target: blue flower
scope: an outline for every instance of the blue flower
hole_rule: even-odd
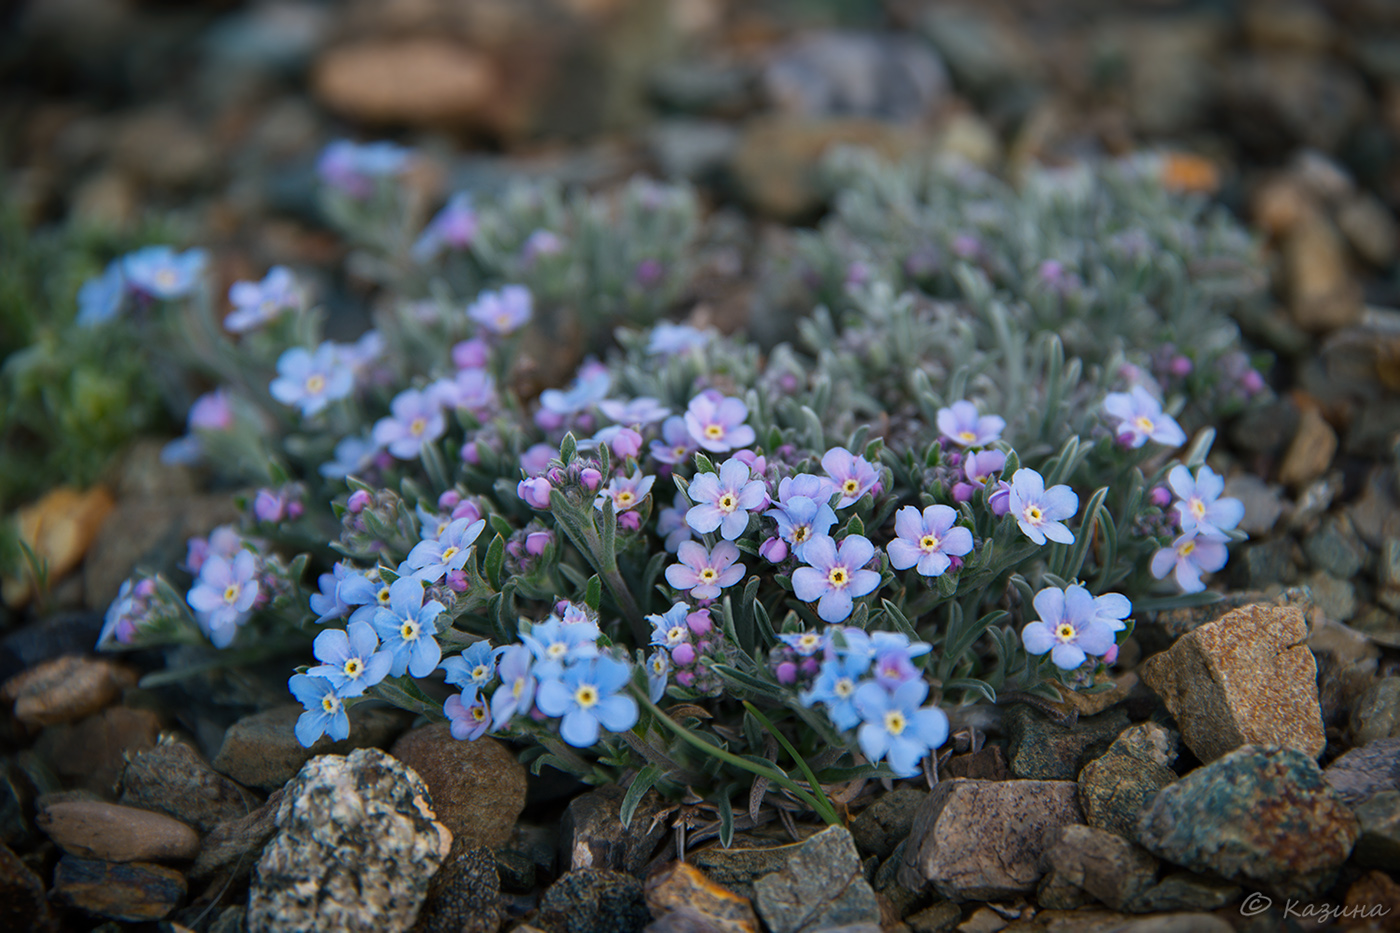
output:
[[[847,655],[843,657],[832,657],[823,661],[819,673],[810,690],[800,694],[801,703],[809,707],[818,702],[825,704],[830,719],[838,729],[845,730],[853,728],[861,719],[853,702],[861,678],[869,668],[869,659],[856,655]]]
[[[102,274],[87,281],[80,288],[77,296],[78,312],[75,323],[80,327],[91,327],[111,320],[119,313],[127,292],[126,284],[120,261],[112,261]]]
[[[1158,579],[1163,579],[1169,574],[1173,574],[1182,591],[1187,593],[1200,592],[1206,588],[1200,574],[1220,570],[1228,560],[1227,542],[1223,536],[1204,534],[1198,530],[1187,531],[1173,541],[1171,546],[1157,550],[1151,559],[1150,568],[1152,575]]]
[[[317,172],[325,183],[356,199],[366,199],[372,194],[376,180],[402,174],[408,167],[414,151],[390,142],[379,142],[361,145],[345,140],[337,140],[328,145],[318,160]]]
[[[335,629],[323,630],[313,642],[313,654],[322,664],[309,669],[308,674],[324,677],[332,683],[338,696],[345,697],[359,696],[369,687],[381,681],[388,673],[394,660],[388,652],[378,650],[379,640],[371,626],[363,621],[349,624],[346,631]]]
[[[229,298],[235,309],[224,318],[223,324],[231,333],[241,333],[255,329],[275,319],[285,311],[301,308],[304,297],[293,275],[286,267],[277,266],[270,269],[261,282],[237,281],[230,287]]]
[[[1134,385],[1129,393],[1109,393],[1106,397],[1103,406],[1106,413],[1118,422],[1114,429],[1119,440],[1124,446],[1135,448],[1142,447],[1148,439],[1172,448],[1185,444],[1186,434],[1174,419],[1163,412],[1160,402],[1141,385]]]
[[[269,387],[270,394],[278,401],[290,406],[299,406],[304,417],[311,417],[323,410],[330,402],[348,396],[354,388],[353,372],[343,363],[335,346],[329,342],[323,342],[313,354],[302,347],[289,348],[279,358],[277,363],[278,377],[272,381]]]
[[[748,407],[740,398],[726,397],[717,390],[711,389],[703,392],[692,399],[684,416],[684,422],[692,440],[707,451],[721,453],[749,446],[755,442],[756,436],[754,429],[745,423],[748,416]]]
[[[937,412],[937,425],[941,434],[958,445],[965,447],[984,446],[998,440],[1006,425],[1005,419],[995,415],[979,416],[976,405],[970,401],[960,400]]]
[[[670,659],[666,650],[658,649],[649,656],[646,663],[646,668],[648,684],[648,696],[652,703],[659,703],[664,696],[667,685],[670,666]]]
[[[502,682],[493,695],[491,701],[492,718],[496,728],[503,728],[514,715],[529,713],[536,690],[537,680],[532,671],[534,656],[526,645],[512,645],[497,650],[499,654],[497,672]]]
[[[383,640],[384,649],[393,655],[393,663],[389,674],[400,677],[406,671],[414,677],[425,677],[436,668],[441,658],[441,650],[436,638],[436,618],[447,610],[436,600],[424,603],[423,584],[412,576],[401,578],[390,586],[389,608],[376,608],[373,619],[374,628]]]
[[[665,419],[672,410],[662,405],[657,399],[650,397],[639,397],[629,401],[618,399],[603,399],[598,404],[599,410],[606,416],[618,424],[637,426],[646,426]]]
[[[689,325],[660,322],[653,327],[648,341],[647,354],[669,356],[704,347],[713,337],[713,331],[701,330]]]
[[[805,602],[818,601],[817,612],[819,617],[825,622],[840,622],[851,615],[854,599],[872,593],[880,584],[881,576],[879,572],[862,568],[876,555],[874,545],[862,535],[849,535],[837,546],[831,537],[821,536],[810,540],[805,547],[803,560],[812,566],[800,567],[793,571],[791,578],[794,594]]]
[[[913,642],[903,633],[877,630],[869,632],[852,626],[834,626],[828,630],[830,648],[828,654],[833,656],[861,658],[867,666],[876,658],[889,652],[902,651],[910,658],[922,656],[930,651],[932,646],[923,642]]]
[[[801,656],[808,657],[826,649],[829,643],[829,635],[808,631],[804,632],[777,634],[777,638],[797,652]]]
[[[763,514],[776,520],[779,536],[792,545],[792,553],[799,559],[803,559],[808,543],[816,538],[827,537],[830,529],[837,521],[836,515],[824,497],[820,500],[794,494]]]
[[[655,480],[655,476],[644,476],[639,468],[629,476],[616,476],[609,482],[608,486],[597,493],[594,503],[596,509],[601,511],[605,502],[611,500],[613,504],[614,513],[618,514],[636,508],[649,494]]]
[[[200,249],[193,249],[177,254],[170,246],[150,246],[126,255],[121,261],[123,274],[132,289],[158,299],[169,300],[187,296],[195,289],[207,263],[207,253]]]
[[[692,540],[693,534],[684,517],[689,507],[689,502],[684,493],[677,491],[673,500],[673,506],[658,511],[656,534],[664,540],[664,548],[671,553],[676,553],[681,543]]]
[[[762,508],[767,502],[766,486],[761,479],[751,479],[750,467],[735,457],[721,464],[718,473],[702,472],[695,476],[687,491],[688,497],[696,504],[687,511],[686,520],[692,529],[701,533],[710,533],[718,529],[725,540],[736,540],[747,528],[751,512]]]
[[[483,291],[467,310],[467,316],[490,333],[499,336],[505,336],[520,328],[531,319],[533,300],[530,291],[522,285],[506,285],[498,291]]]
[[[348,572],[336,586],[336,599],[348,606],[355,607],[349,618],[350,622],[364,621],[371,622],[377,609],[389,607],[391,591],[389,584],[380,579],[377,570],[366,573],[354,571]]]
[[[542,408],[556,415],[565,416],[578,413],[598,403],[606,397],[611,387],[612,377],[608,368],[593,359],[584,363],[570,388],[566,391],[547,389],[540,394],[539,399]]]
[[[686,617],[690,607],[684,602],[676,602],[664,615],[656,614],[647,615],[645,619],[653,625],[651,644],[669,649],[692,640]]]
[[[842,496],[835,508],[844,508],[858,501],[865,493],[875,489],[879,481],[879,473],[875,466],[862,456],[854,455],[845,448],[837,447],[828,451],[822,458],[821,462],[837,492]]]
[[[1038,545],[1044,545],[1047,539],[1064,544],[1073,544],[1074,536],[1062,520],[1074,516],[1078,507],[1078,497],[1069,486],[1061,484],[1046,489],[1043,477],[1033,469],[1021,468],[1013,475],[1009,491],[1009,513],[1015,517],[1023,533]]]
[[[297,739],[302,746],[310,748],[324,734],[337,741],[349,738],[349,719],[341,699],[336,693],[333,684],[325,677],[298,674],[291,677],[288,683],[289,690],[307,709],[299,717],[294,730]]]
[[[492,724],[492,715],[484,699],[479,699],[474,692],[469,696],[465,694],[454,694],[445,701],[443,710],[450,723],[450,732],[454,739],[460,740],[474,741],[486,733]]]
[[[438,538],[420,541],[409,553],[404,563],[407,568],[416,572],[416,576],[428,583],[435,583],[450,571],[462,569],[467,561],[470,546],[476,541],[485,526],[485,520],[481,518],[471,523],[466,517],[450,522]]]
[[[1178,513],[1180,527],[1184,531],[1195,531],[1205,535],[1214,535],[1235,528],[1244,517],[1245,509],[1239,498],[1221,497],[1224,489],[1224,479],[1207,465],[1201,465],[1194,480],[1186,466],[1178,465],[1168,473],[1168,484],[1180,500],[1174,506]]]
[[[521,633],[521,640],[531,650],[536,660],[533,672],[541,681],[559,676],[565,664],[595,658],[598,654],[597,640],[601,634],[596,624],[590,621],[568,623],[551,616],[546,621],[534,626],[529,633]]]
[[[461,689],[465,697],[474,698],[496,674],[495,654],[488,640],[482,640],[471,645],[460,654],[442,661],[439,667],[446,672],[446,682]]]
[[[201,566],[194,586],[187,595],[187,601],[196,611],[196,618],[214,646],[222,649],[231,643],[239,627],[249,616],[260,589],[257,557],[250,551],[241,549],[232,560],[219,555],[210,555]]]
[[[378,420],[373,429],[373,438],[376,444],[386,448],[397,459],[410,460],[420,456],[423,445],[437,440],[446,431],[446,423],[439,400],[429,393],[408,389],[399,393],[391,402],[391,416]]]
[[[919,772],[921,758],[947,741],[950,724],[945,713],[937,707],[920,707],[928,692],[928,684],[921,679],[911,679],[902,683],[892,692],[872,681],[858,688],[855,702],[863,723],[858,732],[858,740],[863,753],[872,763],[884,758],[897,777],[912,777]]]
[[[1102,656],[1115,644],[1114,635],[1122,626],[1100,616],[1094,597],[1083,586],[1073,585],[1064,589],[1048,587],[1039,591],[1034,598],[1034,606],[1041,620],[1027,624],[1022,633],[1023,644],[1031,655],[1042,655],[1050,651],[1052,663],[1064,670],[1072,670],[1082,665],[1089,655]]]
[[[638,705],[632,697],[619,694],[631,678],[628,664],[605,655],[572,664],[559,679],[542,681],[538,689],[535,700],[536,707],[547,716],[561,717],[560,736],[572,746],[582,748],[593,746],[599,738],[600,726],[612,732],[620,732],[631,728],[638,720]]]
[[[318,585],[320,592],[309,596],[310,609],[318,615],[315,623],[320,624],[342,617],[351,610],[351,605],[339,597],[340,583],[352,572],[344,562],[335,562],[331,573],[318,576]]]
[[[317,470],[326,478],[344,478],[348,476],[362,474],[372,463],[381,449],[369,436],[352,436],[344,438],[337,443],[334,452],[335,459],[321,465]]]
[[[973,549],[973,536],[967,528],[955,525],[958,513],[948,506],[935,504],[925,508],[922,513],[914,506],[903,506],[896,515],[895,524],[896,539],[892,540],[887,547],[891,566],[899,570],[905,570],[917,565],[918,574],[935,578],[946,572],[952,565],[951,557],[963,557]]]

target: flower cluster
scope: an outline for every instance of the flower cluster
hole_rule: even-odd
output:
[[[91,327],[114,320],[130,302],[173,301],[190,295],[200,286],[208,261],[207,253],[200,248],[179,252],[168,246],[149,246],[128,254],[110,263],[102,274],[84,283],[79,291],[77,325],[81,327]]]
[[[1225,480],[1206,465],[1199,467],[1195,476],[1184,466],[1178,465],[1168,473],[1168,483],[1177,500],[1173,505],[1180,533],[1168,547],[1159,548],[1152,556],[1149,570],[1159,580],[1171,575],[1184,593],[1194,593],[1205,589],[1201,574],[1220,570],[1228,560],[1227,545],[1240,536],[1231,534],[1244,516],[1244,505],[1239,499],[1222,496]]]

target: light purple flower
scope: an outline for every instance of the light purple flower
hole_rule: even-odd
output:
[[[1151,574],[1158,579],[1164,579],[1169,573],[1173,574],[1182,591],[1188,593],[1200,592],[1206,588],[1200,574],[1220,570],[1228,560],[1227,542],[1222,536],[1203,534],[1198,529],[1184,533],[1174,540],[1170,547],[1161,548],[1154,553],[1150,565]]]
[[[378,179],[396,176],[408,169],[414,151],[386,141],[360,145],[347,140],[337,140],[328,145],[318,160],[317,172],[325,183],[351,197],[360,200],[366,199],[373,193],[375,184]]]
[[[299,406],[304,417],[312,417],[324,409],[330,402],[348,396],[354,388],[354,376],[350,368],[344,364],[334,344],[324,341],[313,354],[303,348],[297,347],[284,351],[277,363],[278,377],[270,383],[269,391],[276,400],[290,406]]]
[[[391,403],[392,416],[381,419],[374,426],[373,437],[376,444],[386,448],[396,458],[404,460],[414,459],[420,455],[423,445],[437,440],[446,431],[446,423],[440,405],[426,393],[410,389],[399,393]]]
[[[383,336],[378,330],[371,328],[353,343],[345,344],[333,344],[342,364],[349,368],[355,379],[359,380],[369,372],[371,365],[382,357],[386,348]]]
[[[865,536],[849,535],[837,546],[832,538],[822,535],[806,543],[803,560],[810,565],[794,569],[791,579],[794,593],[803,602],[818,601],[817,614],[822,620],[831,623],[840,622],[850,616],[854,599],[872,593],[880,584],[881,576],[879,572],[862,568],[875,556],[875,547]]]
[[[681,543],[692,539],[693,534],[685,519],[685,513],[689,510],[690,504],[684,493],[677,491],[671,507],[661,509],[658,514],[656,534],[664,540],[664,547],[668,552],[675,553]]]
[[[435,600],[424,603],[423,585],[416,577],[408,576],[395,581],[389,588],[389,608],[376,608],[373,618],[373,625],[383,641],[383,648],[392,654],[393,662],[390,672],[391,676],[401,676],[406,671],[414,677],[425,677],[435,669],[441,659],[441,650],[436,638],[436,619],[446,611],[442,603]]]
[[[644,476],[639,468],[630,476],[618,476],[613,478],[606,488],[599,491],[595,498],[595,509],[602,511],[604,502],[611,500],[614,512],[618,514],[636,508],[649,494],[655,480],[655,476]]]
[[[603,399],[598,404],[599,410],[608,418],[619,424],[630,426],[646,426],[665,419],[672,410],[662,405],[657,399],[649,397],[639,397],[629,401],[620,399]]]
[[[825,650],[829,642],[829,635],[812,631],[778,634],[776,638],[804,657],[810,657]]]
[[[678,415],[666,418],[662,426],[662,439],[651,441],[650,452],[653,458],[662,463],[669,464],[679,464],[688,461],[698,448],[687,427],[684,417]]]
[[[187,425],[190,430],[224,431],[232,427],[234,415],[228,394],[220,387],[212,392],[199,396],[191,406],[187,418]]]
[[[731,458],[721,465],[718,473],[706,472],[696,475],[689,486],[687,495],[696,504],[686,512],[686,521],[696,532],[709,533],[719,529],[724,540],[736,540],[747,527],[751,511],[761,508],[767,499],[765,485],[761,479],[750,479],[750,468],[737,458]]]
[[[1109,393],[1106,397],[1103,406],[1106,413],[1117,422],[1114,429],[1119,441],[1127,447],[1136,448],[1143,446],[1149,439],[1168,447],[1178,447],[1186,442],[1186,434],[1173,418],[1163,412],[1160,402],[1142,385],[1134,385],[1129,393]]]
[[[1072,544],[1075,536],[1062,521],[1075,515],[1078,508],[1078,497],[1069,486],[1060,484],[1046,490],[1043,477],[1033,469],[1021,468],[1013,475],[1008,496],[1009,513],[1015,517],[1023,533],[1038,545],[1044,545],[1047,539],[1064,544]]]
[[[872,762],[884,759],[898,778],[911,777],[919,773],[922,758],[945,742],[949,733],[948,716],[936,706],[920,707],[928,692],[928,683],[920,678],[906,680],[891,692],[873,681],[862,684],[856,691],[855,704],[863,723],[856,734],[863,754]]]
[[[1222,498],[1224,479],[1207,465],[1201,465],[1194,480],[1186,466],[1177,465],[1168,473],[1168,483],[1180,500],[1175,505],[1182,531],[1197,531],[1205,535],[1219,534],[1235,528],[1244,516],[1244,505],[1240,500],[1229,497]]]
[[[949,506],[935,504],[927,507],[921,512],[914,506],[903,506],[896,515],[895,522],[896,537],[887,547],[890,563],[895,569],[906,570],[917,565],[918,574],[935,578],[950,569],[952,557],[962,557],[973,549],[972,533],[966,528],[954,525],[959,514]]]
[[[831,527],[837,520],[835,513],[827,503],[829,496],[817,499],[799,495],[791,495],[763,514],[776,521],[780,538],[792,544],[792,552],[798,559],[804,559],[805,549],[809,542],[817,538],[827,536]]]
[[[711,552],[698,543],[690,540],[680,543],[677,552],[679,563],[668,566],[665,573],[668,584],[677,589],[688,590],[695,599],[713,599],[718,597],[723,589],[733,585],[743,579],[746,569],[744,564],[736,562],[740,555],[738,547],[730,541],[719,541]]]
[[[703,448],[712,452],[726,452],[751,445],[757,439],[753,428],[745,424],[748,412],[746,404],[737,398],[723,396],[718,390],[710,389],[692,399],[684,416],[687,429],[692,439]]]
[[[955,500],[960,502],[969,500],[978,488],[985,488],[992,475],[1004,469],[1006,462],[1006,455],[998,450],[991,449],[971,452],[964,455],[963,464],[964,472],[967,482],[955,484],[952,492]]]
[[[506,285],[498,291],[483,291],[467,310],[467,315],[488,332],[497,336],[505,336],[517,330],[532,318],[533,300],[529,289],[520,285]]]
[[[544,229],[537,229],[528,236],[521,249],[521,261],[527,267],[531,266],[540,257],[557,255],[564,250],[564,242],[562,238],[552,231]]]
[[[454,739],[461,741],[475,741],[489,730],[493,721],[493,715],[484,699],[473,696],[467,699],[464,694],[453,694],[444,703],[443,711],[449,722],[449,730]]]
[[[660,322],[652,328],[646,352],[651,355],[671,356],[705,346],[713,337],[713,331],[698,329],[689,325]]]
[[[494,381],[490,374],[481,369],[462,369],[451,379],[439,379],[427,387],[426,393],[436,405],[445,408],[464,410],[483,420],[495,409],[497,400]]]
[[[467,192],[455,193],[429,224],[412,247],[411,254],[414,260],[421,263],[430,261],[438,256],[444,249],[463,250],[470,246],[477,233],[479,222]]]
[[[804,497],[826,505],[837,490],[835,484],[828,478],[812,474],[798,474],[793,476],[783,478],[778,485],[778,495],[779,505],[784,504],[795,497]]]
[[[323,464],[318,468],[318,472],[329,478],[342,478],[353,475],[361,475],[371,466],[381,449],[369,436],[350,436],[343,439],[336,444],[333,460]]]
[[[478,519],[471,523],[466,517],[450,522],[442,533],[435,539],[420,541],[409,553],[404,563],[421,581],[434,584],[450,571],[462,569],[468,559],[469,549],[485,528],[485,519]]]
[[[150,246],[126,255],[122,260],[122,272],[129,288],[160,300],[170,300],[187,296],[194,291],[207,265],[208,254],[203,249],[192,249],[178,254],[169,246]]]
[[[484,339],[474,338],[456,343],[452,349],[452,359],[455,367],[459,369],[478,369],[486,367],[490,358],[490,346]]]
[[[561,718],[560,737],[572,746],[582,748],[590,747],[598,741],[600,726],[611,732],[623,732],[635,725],[638,718],[638,706],[633,698],[621,693],[630,679],[630,669],[626,663],[605,655],[571,665],[560,679],[541,681],[535,697],[536,708],[548,716]]]
[[[1000,439],[1007,422],[997,415],[980,416],[974,403],[963,399],[937,411],[937,425],[942,435],[962,447],[982,447]]]
[[[862,456],[854,455],[844,447],[836,447],[826,452],[821,461],[823,467],[841,497],[835,508],[844,508],[856,502],[866,493],[874,489],[879,481],[879,470]]]
[[[187,595],[188,602],[196,611],[198,622],[216,648],[225,648],[231,643],[240,625],[247,620],[260,589],[257,556],[243,548],[231,559],[212,553],[203,562],[194,586]]]
[[[313,654],[322,664],[309,668],[308,675],[326,677],[333,685],[339,697],[361,696],[368,687],[378,683],[387,676],[393,661],[389,652],[379,650],[379,640],[372,627],[363,621],[349,624],[347,630],[327,629],[318,634],[313,644]]]
[[[325,677],[296,674],[289,679],[288,688],[299,702],[303,703],[305,710],[299,717],[294,730],[298,742],[304,747],[310,748],[323,735],[327,735],[335,742],[349,737],[349,721],[342,701],[335,691],[334,685]]]
[[[506,726],[514,715],[529,713],[533,701],[537,682],[532,670],[534,656],[527,646],[519,644],[500,648],[497,671],[502,684],[492,695],[491,709],[494,726],[498,729]]]
[[[303,294],[290,270],[282,266],[277,266],[270,269],[261,282],[237,281],[229,289],[229,299],[235,308],[223,320],[224,327],[232,333],[243,333],[260,327],[274,320],[285,311],[301,309],[304,301]]]
[[[529,477],[536,477],[542,475],[548,468],[550,462],[558,453],[558,448],[544,443],[540,443],[530,446],[520,457],[520,466],[523,472]]]
[[[75,322],[77,326],[86,328],[107,322],[118,315],[127,294],[127,287],[120,260],[113,260],[106,268],[103,273],[86,281],[80,288],[77,296],[78,312]]]
[[[1064,670],[1072,670],[1082,665],[1089,655],[1101,656],[1113,646],[1115,629],[1098,613],[1095,598],[1083,586],[1073,585],[1065,589],[1047,587],[1036,594],[1033,602],[1040,620],[1027,624],[1022,632],[1023,645],[1031,655],[1043,655],[1049,650],[1053,664]]]

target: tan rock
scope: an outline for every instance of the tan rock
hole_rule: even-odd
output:
[[[45,564],[48,581],[52,583],[60,579],[80,563],[115,503],[110,493],[101,485],[82,492],[70,487],[60,487],[51,491],[37,502],[20,510],[17,517],[19,539],[33,549],[37,558]],[[20,579],[6,578],[3,582],[3,597],[6,604],[14,608],[26,604],[32,593],[32,579],[27,575]]]
[[[1061,702],[1053,702],[1054,706],[1066,715],[1073,712],[1082,717],[1094,716],[1105,711],[1127,697],[1139,679],[1136,673],[1128,672],[1113,678],[1106,673],[1102,673],[1095,679],[1095,686],[1101,688],[1096,692],[1086,692],[1077,690],[1058,683],[1054,685],[1061,697]]]
[[[1316,408],[1306,408],[1303,412],[1296,432],[1285,454],[1279,470],[1279,481],[1295,489],[1301,489],[1323,476],[1330,467],[1338,447],[1338,438],[1335,431]]]
[[[487,736],[472,742],[453,739],[446,724],[438,723],[415,728],[398,739],[390,753],[418,773],[428,788],[438,820],[448,827],[461,846],[499,846],[508,839],[525,802],[525,769],[506,746]]]
[[[115,862],[179,859],[192,859],[199,851],[199,835],[188,825],[159,813],[97,801],[65,801],[44,805],[36,817],[36,824],[67,852],[75,856]]]
[[[1337,213],[1337,224],[1355,251],[1369,263],[1383,269],[1395,260],[1400,236],[1395,219],[1380,200],[1371,194],[1354,196],[1341,206]]]
[[[463,44],[438,38],[421,38],[366,42],[331,50],[318,60],[312,78],[314,93],[328,108],[356,120],[374,123],[401,123],[440,126],[478,126],[491,124],[490,111],[499,95],[499,80],[490,59]]]
[[[1256,605],[1233,610],[1218,621],[1203,625],[1184,635],[1168,650],[1147,659],[1140,670],[1144,682],[1161,696],[1181,728],[1183,741],[1206,764],[1245,744],[1286,746],[1316,759],[1327,745],[1317,691],[1317,663],[1306,645],[1307,631],[1302,611],[1292,607]]]
[[[1293,230],[1304,217],[1319,210],[1319,206],[1314,198],[1299,181],[1287,175],[1278,175],[1265,182],[1255,193],[1252,206],[1254,222],[1268,235],[1275,238],[1283,237]]]
[[[1363,311],[1362,291],[1347,267],[1346,246],[1341,235],[1331,221],[1319,213],[1308,213],[1290,232],[1284,243],[1284,252],[1291,312],[1295,322],[1305,329],[1317,332],[1328,332],[1357,323]]]
[[[645,891],[646,903],[654,918],[660,919],[672,913],[680,913],[700,928],[717,933],[758,933],[758,921],[749,900],[713,882],[701,871],[688,863],[676,862],[647,879]]]
[[[13,702],[15,717],[27,726],[34,728],[78,720],[101,710],[119,698],[123,689],[137,683],[136,673],[129,668],[106,659],[90,658],[78,655],[67,655],[43,663],[11,678],[0,689],[0,697]]]
[[[65,786],[85,788],[104,795],[111,792],[125,766],[127,754],[156,746],[162,725],[158,714],[151,710],[114,706],[74,723],[64,723],[45,727],[34,749]]]

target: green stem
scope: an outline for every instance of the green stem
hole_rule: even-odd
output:
[[[773,735],[802,771],[814,793],[831,813],[836,813],[835,808],[827,797],[821,784],[805,760],[785,736],[773,725],[769,719],[760,712],[752,702],[746,700],[742,702],[746,709],[769,733]]]

